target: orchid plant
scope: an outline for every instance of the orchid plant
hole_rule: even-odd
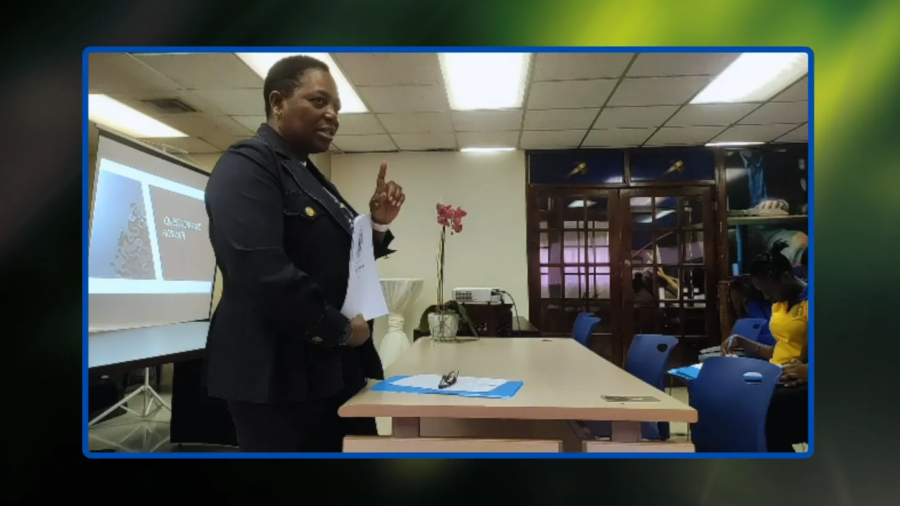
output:
[[[460,234],[463,229],[462,219],[468,214],[460,207],[454,208],[450,205],[446,205],[438,203],[436,206],[437,214],[437,222],[441,226],[441,230],[437,254],[437,300],[436,309],[438,314],[442,316],[446,308],[444,300],[444,282],[445,250],[448,228],[451,235]]]

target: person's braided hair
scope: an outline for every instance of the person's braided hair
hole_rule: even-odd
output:
[[[750,266],[750,272],[751,276],[762,278],[779,278],[785,273],[793,273],[794,269],[791,263],[788,259],[782,252],[789,246],[787,242],[783,241],[776,241],[772,246],[769,251],[758,254],[753,259]]]

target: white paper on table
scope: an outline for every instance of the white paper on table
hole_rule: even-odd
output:
[[[344,304],[341,311],[344,316],[351,318],[361,314],[368,321],[385,315],[389,312],[386,303],[382,287],[375,264],[372,223],[369,215],[361,215],[354,218],[350,257],[348,286]]]
[[[500,379],[458,376],[455,384],[442,390],[450,392],[465,392],[480,393],[489,392],[508,382],[508,380]],[[393,382],[394,385],[407,387],[434,389],[438,389],[442,378],[442,375],[416,375]]]

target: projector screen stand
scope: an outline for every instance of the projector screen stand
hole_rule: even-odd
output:
[[[148,367],[144,369],[144,383],[140,387],[117,403],[99,415],[89,422],[88,427],[91,427],[105,418],[116,410],[120,408],[145,419],[155,414],[162,408],[164,408],[171,412],[171,408],[150,385],[150,369]],[[136,412],[128,407],[128,404],[134,397],[143,394],[143,408],[141,413]],[[154,410],[154,402],[158,403]]]

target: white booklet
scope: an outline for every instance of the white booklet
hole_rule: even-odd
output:
[[[486,393],[491,391],[508,382],[508,380],[501,379],[459,376],[455,384],[446,388],[445,391],[452,392]],[[442,375],[426,374],[412,376],[393,382],[394,385],[399,386],[432,389],[438,389],[442,378]]]
[[[370,215],[359,215],[354,219],[350,257],[348,287],[343,307],[341,311],[344,316],[351,318],[361,314],[368,321],[385,315],[389,313],[375,263],[372,224]]]

